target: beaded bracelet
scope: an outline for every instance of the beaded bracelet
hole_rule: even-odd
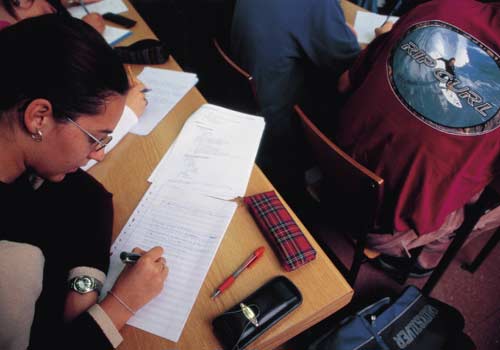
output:
[[[135,315],[135,312],[120,298],[112,292],[110,291],[106,292],[113,297],[125,308],[133,315]]]

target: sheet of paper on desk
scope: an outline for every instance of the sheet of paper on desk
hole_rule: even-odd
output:
[[[153,184],[144,196],[113,245],[110,267],[104,289],[108,291],[123,268],[123,263],[119,260],[120,251],[129,251],[136,246],[146,250],[158,245],[164,247],[169,273],[164,289],[161,294],[139,311],[129,320],[128,324],[173,341],[178,341],[200,289],[226,230],[236,209],[236,203],[219,200],[183,191],[180,192]]]
[[[107,43],[111,46],[115,45],[126,38],[132,34],[132,31],[124,29],[114,27],[106,25],[103,34],[102,34]]]
[[[377,14],[370,12],[357,11],[355,20],[354,27],[355,31],[356,30],[358,38],[358,42],[367,44],[371,42],[375,37],[375,28],[380,27],[386,20],[387,16]],[[394,23],[400,18],[395,16],[390,16],[389,21]]]
[[[90,13],[96,12],[95,13],[103,14],[109,12],[115,13],[119,13],[128,11],[128,8],[122,0],[102,0],[95,3],[84,5]],[[72,16],[81,19],[87,14],[83,7],[79,6],[69,7],[68,10]]]
[[[231,199],[245,194],[265,124],[263,118],[234,111],[209,104],[205,104],[190,117],[181,131],[175,142],[150,177],[149,181],[175,187],[187,189],[191,191],[225,199]]]
[[[140,118],[138,122],[130,132],[141,135],[148,135],[154,128],[168,113],[189,91],[198,81],[196,74],[170,70],[153,68],[146,67],[138,77],[151,91],[147,92],[146,96],[148,100],[148,104],[144,113]]]

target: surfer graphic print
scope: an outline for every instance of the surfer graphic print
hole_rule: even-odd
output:
[[[459,135],[477,135],[492,131],[500,125],[500,78],[499,57],[489,48],[474,37],[454,26],[442,21],[435,20],[418,23],[409,28],[403,37],[394,47],[387,63],[387,73],[391,86],[401,103],[417,118],[434,128],[443,132]]]

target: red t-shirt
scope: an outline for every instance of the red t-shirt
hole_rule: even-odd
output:
[[[420,235],[439,229],[448,214],[462,206],[499,174],[500,134],[500,66],[500,3],[489,4],[471,0],[437,0],[423,3],[401,18],[390,32],[378,38],[362,52],[350,70],[350,80],[355,89],[339,115],[339,126],[334,133],[335,141],[356,159],[383,178],[386,182],[378,224],[383,229],[401,231],[415,229]]]

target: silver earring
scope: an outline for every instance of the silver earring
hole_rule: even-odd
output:
[[[36,142],[41,142],[43,138],[43,134],[42,134],[41,130],[37,129],[36,133],[35,134],[31,134],[31,138]]]

